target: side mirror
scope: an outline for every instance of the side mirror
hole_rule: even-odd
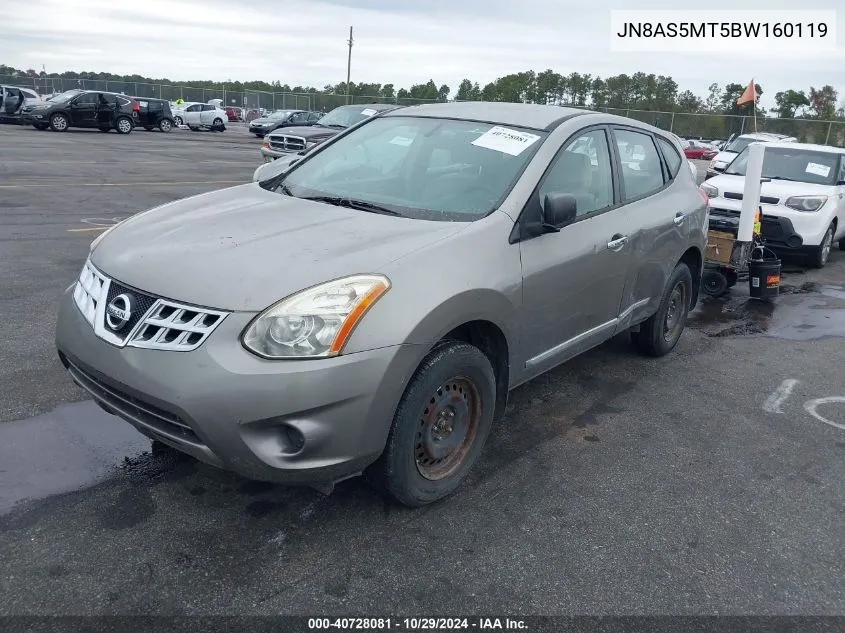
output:
[[[569,224],[575,220],[577,211],[577,203],[576,199],[573,195],[564,193],[549,193],[544,196],[542,214],[543,228],[550,232],[557,232],[563,227]]]

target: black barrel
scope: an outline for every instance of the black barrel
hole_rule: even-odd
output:
[[[756,247],[753,251],[748,265],[749,277],[749,293],[752,298],[761,299],[767,299],[779,296],[781,276],[781,260],[769,249],[762,247]]]

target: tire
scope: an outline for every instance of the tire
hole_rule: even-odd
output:
[[[170,119],[162,119],[158,125],[159,130],[164,133],[168,133],[171,132],[174,124]]]
[[[174,121],[177,126],[181,126],[183,125],[183,121],[181,117],[177,116],[175,116],[174,119]]]
[[[127,116],[122,116],[117,118],[115,122],[115,128],[119,134],[128,134],[132,132],[134,126],[131,120]]]
[[[702,291],[707,295],[713,297],[720,297],[725,294],[729,286],[729,282],[726,276],[721,272],[717,270],[706,270],[703,275],[702,280]]]
[[[398,503],[412,507],[419,507],[443,499],[457,489],[478,459],[492,426],[496,396],[495,375],[490,361],[477,347],[461,342],[448,342],[431,350],[413,375],[398,405],[383,454],[367,471],[366,476],[370,483]],[[444,440],[453,436],[457,446],[450,449],[443,445]]]
[[[679,263],[670,277],[656,313],[640,325],[640,331],[631,333],[632,342],[639,353],[657,358],[664,356],[674,349],[684,330],[689,312],[692,293],[692,277],[689,269],[685,263]],[[671,320],[672,324],[670,331],[665,331]]]
[[[223,120],[219,117],[214,119],[212,125],[214,128],[218,128],[223,125]]]
[[[835,231],[835,227],[833,222],[828,228],[819,247],[813,247],[810,257],[810,266],[817,269],[823,268],[827,263],[833,243],[833,239]]]
[[[53,131],[60,132],[66,132],[69,127],[69,120],[66,114],[60,113],[56,113],[51,116],[49,126]]]

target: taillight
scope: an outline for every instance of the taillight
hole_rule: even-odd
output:
[[[699,196],[700,195],[707,206],[709,207],[709,197],[705,191],[700,187],[698,189]]]
[[[138,103],[139,102],[133,101],[133,111],[137,112],[140,111],[140,107]]]

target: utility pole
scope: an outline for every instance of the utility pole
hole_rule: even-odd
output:
[[[348,45],[348,53],[347,76],[346,86],[347,98],[347,103],[351,102],[350,101],[351,91],[350,87],[351,73],[351,58],[353,42],[353,28],[351,25],[350,27]]]

